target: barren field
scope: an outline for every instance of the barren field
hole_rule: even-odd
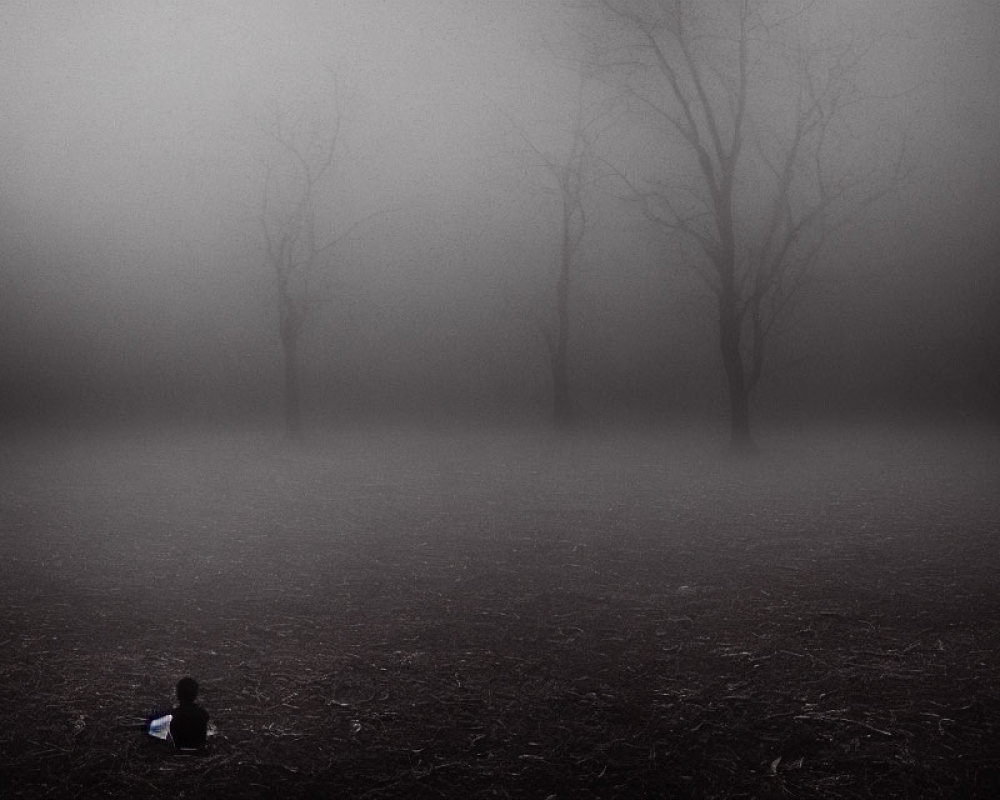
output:
[[[692,437],[626,434],[560,439],[548,434],[372,430],[327,434],[296,449],[265,436],[159,432],[23,437],[5,443],[0,468],[0,782],[7,797],[222,798],[991,798],[1000,796],[1000,442],[996,432],[912,433],[831,432],[768,440],[761,457],[734,462]],[[180,757],[142,737],[134,722],[149,709],[170,704],[177,678],[196,676],[217,730],[205,756]]]

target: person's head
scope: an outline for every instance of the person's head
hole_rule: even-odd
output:
[[[177,697],[180,702],[194,702],[197,697],[199,689],[197,681],[190,677],[184,677],[177,683],[176,688]]]

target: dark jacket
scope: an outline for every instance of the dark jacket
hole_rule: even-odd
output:
[[[201,748],[205,746],[209,716],[206,710],[195,702],[182,702],[172,710],[172,719],[170,723],[170,734],[175,746],[179,748]]]

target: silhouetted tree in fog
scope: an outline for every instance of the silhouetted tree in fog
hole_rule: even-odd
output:
[[[274,147],[273,156],[266,160],[260,215],[267,263],[274,272],[280,337],[283,356],[284,421],[287,433],[293,437],[299,435],[301,424],[300,370],[300,343],[305,322],[313,308],[332,299],[332,280],[336,247],[358,223],[336,234],[330,192],[335,182],[339,156],[342,110],[339,100],[335,95],[332,117],[324,121],[312,120],[307,125],[299,119],[292,121],[287,113],[278,110],[262,127]]]
[[[653,134],[659,164],[650,165],[645,155],[615,169],[645,213],[684,248],[686,266],[696,271],[713,295],[718,316],[718,342],[729,395],[732,446],[751,450],[750,399],[760,380],[770,338],[798,298],[835,233],[890,190],[901,180],[902,145],[893,146],[890,163],[880,170],[859,156],[853,114],[865,95],[857,80],[864,53],[856,41],[808,43],[801,26],[808,24],[811,3],[742,0],[595,0],[583,3],[593,24],[586,29],[588,69],[599,71]]]
[[[594,148],[599,132],[596,127],[602,119],[601,115],[588,114],[585,97],[585,82],[581,80],[568,146],[558,152],[553,152],[539,145],[515,123],[534,160],[534,165],[544,168],[555,187],[560,203],[560,244],[554,282],[555,325],[541,323],[540,327],[548,349],[553,395],[553,423],[558,428],[570,428],[574,420],[574,406],[571,395],[569,362],[570,346],[571,291],[578,252],[587,229],[587,216],[584,199],[587,188],[593,184],[597,162]]]

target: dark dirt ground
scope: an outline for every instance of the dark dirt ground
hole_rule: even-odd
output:
[[[153,432],[19,438],[6,442],[0,467],[0,784],[8,797],[425,798],[1000,798],[1000,439],[994,430],[867,436],[861,430],[769,440],[760,458],[732,463],[688,436],[611,434],[571,440],[521,434],[379,432],[328,434],[297,449],[265,436]],[[218,731],[206,756],[180,757],[142,738],[135,717],[170,702],[174,682],[184,674],[196,676]]]

